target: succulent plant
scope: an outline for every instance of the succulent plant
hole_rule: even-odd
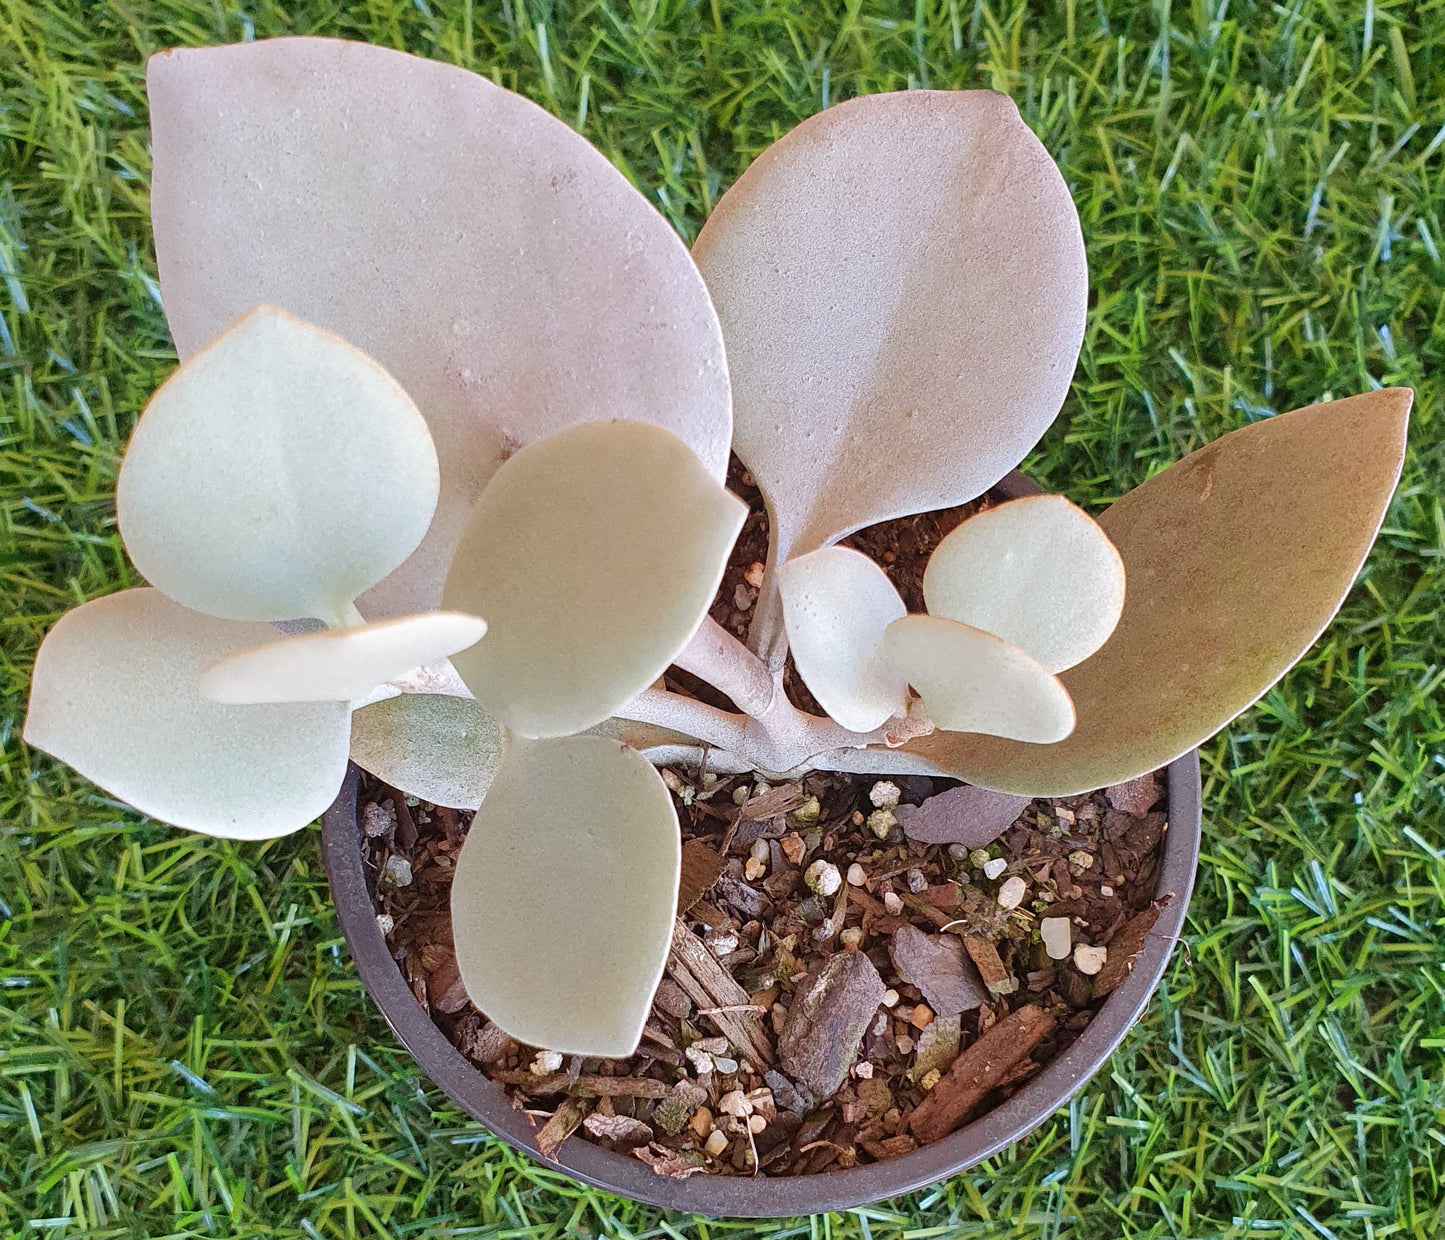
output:
[[[333,800],[350,758],[407,793],[476,812],[452,885],[456,957],[470,996],[506,1031],[552,1050],[620,1057],[634,1050],[668,951],[678,886],[679,834],[672,796],[650,761],[706,758],[715,770],[929,772],[1030,796],[1075,793],[1137,776],[1187,752],[1256,700],[1305,652],[1343,600],[1380,525],[1400,469],[1411,393],[1391,389],[1298,410],[1237,430],[1165,470],[1094,519],[1059,496],[987,505],[939,545],[922,580],[927,613],[911,616],[880,566],[839,541],[866,525],[978,499],[1024,458],[1062,407],[1086,324],[1087,271],[1080,227],[1063,177],[1006,97],[989,92],[911,92],[852,100],[804,123],[763,153],[720,201],[692,252],[600,153],[542,109],[466,71],[363,44],[299,37],[152,57],[153,215],[164,305],[182,363],[139,420],[119,476],[118,517],[129,554],[153,588],[121,591],[62,616],[38,653],[25,738],[156,819],[219,835],[258,839],[300,829]],[[746,644],[706,617],[747,511],[723,486],[731,445],[760,485],[769,512],[770,558]],[[659,682],[672,664],[703,677],[738,707],[721,711]],[[795,708],[781,688],[789,651],[827,718]]]

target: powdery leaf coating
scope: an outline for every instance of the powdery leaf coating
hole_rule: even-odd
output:
[[[958,504],[977,496],[1016,466],[1056,416],[1066,394],[1082,339],[1087,301],[1086,259],[1077,213],[1059,170],[1006,96],[989,91],[909,91],[851,99],[806,120],[762,153],[723,197],[693,247],[722,321],[734,391],[737,451],[757,479],[772,512],[780,558],[817,548],[869,523]]]
[[[938,729],[961,732],[976,732],[1039,744],[1051,744],[1069,735],[1076,721],[1073,707],[1062,683],[1025,652],[996,636],[964,624],[931,615],[910,615],[889,625],[884,637],[884,656],[897,673],[905,677],[922,698],[928,714]]]
[[[1039,495],[1017,499],[986,510],[962,522],[938,545],[928,562],[922,582],[927,611],[997,635],[1024,650],[1053,673],[1080,663],[1102,646],[1117,625],[1125,600],[1125,572],[1121,557],[1099,524],[1061,495]]]
[[[820,705],[838,723],[854,732],[869,732],[907,709],[907,683],[882,660],[883,632],[890,623],[906,614],[906,605],[882,568],[867,556],[848,547],[826,547],[782,564],[778,577],[789,644],[799,674]]]
[[[334,800],[347,767],[348,709],[340,702],[232,707],[202,698],[195,686],[199,670],[226,654],[253,645],[275,631],[267,625],[219,620],[181,607],[155,589],[124,590],[68,611],[49,632],[37,654],[23,738],[151,818],[209,835],[244,840],[275,838],[301,829],[320,815]]]
[[[672,799],[655,768],[634,750],[602,737],[581,736],[536,742],[514,741],[474,820],[458,859],[450,900],[457,962],[471,1001],[518,1041],[567,1053],[619,1058],[635,1051],[668,955],[678,890],[680,834]]]
[[[313,701],[356,701],[382,684],[414,668],[437,661],[475,644],[487,632],[486,622],[476,616],[439,611],[270,640],[264,644],[228,656],[203,671],[198,682],[201,693],[214,701],[235,704]]]
[[[437,607],[450,555],[473,501],[503,458],[519,446],[576,422],[622,415],[666,426],[690,445],[716,479],[724,479],[731,434],[730,395],[720,331],[703,282],[674,230],[603,156],[573,130],[526,99],[462,69],[364,43],[307,37],[161,52],[147,63],[154,163],[151,201],[161,287],[172,335],[184,359],[256,303],[269,302],[333,330],[377,358],[410,392],[430,423],[442,465],[441,500],[427,539],[407,563],[361,602],[369,619]]]
[[[482,802],[500,764],[505,744],[504,730],[473,700],[449,695],[406,693],[362,708],[353,712],[350,757],[356,764],[396,788],[434,804],[461,809],[476,809]]]
[[[312,616],[336,623],[357,596],[403,562],[421,540],[432,518],[438,491],[438,458],[424,419],[401,386],[378,364],[342,339],[272,307],[258,307],[185,362],[157,391],[135,427],[117,482],[117,517],[127,551],[146,580],[186,607],[232,620],[283,620]]]
[[[501,468],[477,503],[462,535],[443,596],[446,607],[488,618],[488,638],[452,660],[474,697],[502,724],[527,737],[561,736],[593,727],[658,678],[695,633],[716,593],[728,556],[746,515],[746,506],[715,482],[686,444],[659,426],[621,420],[577,425],[524,448]]]
[[[1064,796],[1122,782],[1163,766],[1203,742],[1261,697],[1314,643],[1345,599],[1384,519],[1402,465],[1412,392],[1398,387],[1304,408],[1232,431],[1157,475],[1104,511],[1099,521],[1124,558],[1129,581],[1128,599],[1115,634],[1096,655],[1061,676],[1078,709],[1079,725],[1070,739],[1045,751],[980,737],[932,735],[907,746],[949,774],[986,786],[1033,796]]]

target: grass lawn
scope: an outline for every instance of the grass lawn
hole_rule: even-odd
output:
[[[1438,371],[1445,342],[1445,3],[1386,0],[1081,0],[1011,7],[972,0],[634,0],[633,4],[497,0],[0,0],[0,1000],[0,1233],[16,1236],[633,1236],[984,1237],[1437,1237],[1445,1233],[1445,620],[1445,436]],[[135,582],[115,534],[112,498],[118,456],[138,410],[174,361],[158,299],[147,219],[146,55],[159,48],[290,32],[346,34],[461,63],[527,94],[583,130],[691,238],[728,182],[773,138],[832,101],[889,88],[990,86],[1010,93],[1065,170],[1081,214],[1091,260],[1092,315],[1071,398],[1030,469],[1079,501],[1099,505],[1215,435],[1270,413],[1388,383],[1417,388],[1411,455],[1382,540],[1341,616],[1300,668],[1205,750],[1206,845],[1187,940],[1142,1025],[1068,1110],[1004,1156],[926,1192],[867,1210],[774,1226],[667,1216],[583,1188],[512,1153],[460,1117],[419,1075],[360,990],[331,912],[314,830],[263,846],[211,841],[149,824],[19,741],[28,672],[39,638],[66,607]]]

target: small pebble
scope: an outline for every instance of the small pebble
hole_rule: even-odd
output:
[[[750,1132],[755,1135],[761,1133],[767,1126],[767,1121],[763,1115],[759,1114],[755,1114],[748,1117],[747,1124]]]
[[[839,937],[845,949],[851,948],[855,949],[860,946],[863,938],[863,931],[861,927],[850,927],[843,930]]]
[[[728,1148],[729,1142],[727,1136],[720,1130],[714,1130],[707,1138],[704,1149],[707,1154],[712,1157],[718,1157]]]
[[[894,1008],[899,1003],[900,997],[899,992],[895,989],[890,988],[885,991],[881,1003],[886,1008]]]
[[[941,1079],[942,1073],[937,1067],[927,1072],[918,1082],[920,1088],[926,1091],[932,1090],[938,1083]]]
[[[707,1107],[699,1107],[689,1120],[689,1125],[698,1140],[705,1140],[711,1131],[713,1119],[712,1114]]]
[[[895,1043],[896,1048],[899,1054],[905,1056],[913,1052],[915,1045],[914,1041],[910,1036],[902,1035],[896,1038]]]
[[[1101,895],[1105,897],[1112,897],[1114,894],[1114,888],[1111,886],[1106,884],[1100,886],[1099,890]]]
[[[887,839],[890,833],[897,825],[897,819],[890,809],[877,809],[867,816],[867,825],[870,831],[880,840]]]
[[[1048,955],[1051,959],[1058,960],[1066,959],[1070,955],[1072,934],[1070,919],[1063,917],[1046,917],[1040,921],[1040,934]]]
[[[958,861],[967,861],[970,855],[970,850],[966,845],[959,843],[955,843],[948,846],[948,852],[951,857]]]
[[[889,915],[897,917],[902,914],[905,906],[900,896],[891,890],[884,894],[883,901],[885,909]]]
[[[703,1075],[713,1071],[713,1059],[710,1053],[695,1046],[690,1046],[685,1049],[684,1053],[698,1075]]]
[[[670,791],[680,794],[685,786],[683,780],[671,769],[664,767],[660,771],[661,778]]]
[[[394,917],[387,913],[379,913],[376,918],[378,926],[383,936],[390,935],[395,927]]]
[[[1075,850],[1069,854],[1068,859],[1071,864],[1080,868],[1081,870],[1091,868],[1094,862],[1094,856],[1085,850]]]
[[[999,889],[997,896],[997,902],[1000,907],[1006,909],[1015,909],[1022,903],[1027,890],[1027,885],[1021,877],[1015,875],[1006,879]]]
[[[741,806],[750,798],[750,790],[745,786],[738,786],[733,791],[732,798],[735,804]]]
[[[543,1076],[561,1070],[564,1056],[561,1052],[544,1050],[537,1053],[529,1069],[534,1075]]]
[[[1102,946],[1093,946],[1080,943],[1075,947],[1073,955],[1075,967],[1083,974],[1092,976],[1100,972],[1107,959],[1107,948]]]
[[[999,878],[1007,868],[1008,863],[1005,858],[996,858],[986,861],[981,868],[987,879],[992,880]]]
[[[906,883],[911,894],[920,894],[929,886],[927,878],[920,869],[915,867],[907,870],[905,876]]]
[[[866,1059],[857,1063],[854,1067],[853,1072],[855,1076],[860,1079],[872,1079],[874,1072],[874,1065]]]
[[[854,862],[849,867],[847,873],[847,882],[852,886],[856,886],[860,887],[865,885],[867,880],[867,874],[861,864]]]
[[[842,877],[838,867],[825,860],[820,859],[812,863],[805,872],[804,879],[807,886],[816,893],[823,896],[831,896],[837,892],[842,882]]]
[[[817,796],[809,796],[792,814],[795,821],[805,826],[815,824],[821,816],[821,804]]]
[[[870,788],[869,798],[874,807],[881,810],[892,810],[899,805],[901,798],[901,789],[894,783],[890,781],[879,781]]]
[[[728,1075],[736,1073],[739,1067],[738,1061],[731,1058],[713,1055],[713,1066],[716,1072],[723,1075]]]
[[[706,943],[716,956],[721,957],[736,951],[739,945],[739,940],[737,934],[729,931],[723,931],[705,936]]]
[[[719,1110],[725,1114],[740,1118],[745,1117],[751,1113],[752,1107],[742,1091],[735,1089],[722,1095],[718,1103]]]
[[[763,563],[755,561],[749,566],[744,575],[746,583],[756,589],[762,586],[765,576],[766,569]]]
[[[909,1021],[914,1028],[921,1030],[927,1027],[934,1020],[934,1012],[925,1004],[920,1003],[913,1008]]]
[[[381,881],[396,887],[405,887],[411,885],[413,878],[412,867],[410,861],[400,856],[393,854],[387,858],[382,870]]]
[[[744,868],[745,878],[750,881],[755,881],[765,876],[768,868],[766,862],[755,857],[749,857]]]
[[[746,586],[742,583],[738,583],[735,588],[734,597],[734,604],[738,611],[746,611],[751,607],[753,599]]]
[[[968,854],[969,863],[975,868],[982,868],[989,862],[990,858],[988,850],[980,848],[972,851]]]

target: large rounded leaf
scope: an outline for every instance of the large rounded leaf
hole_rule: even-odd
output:
[[[1079,713],[1076,731],[1061,744],[1042,749],[980,737],[936,734],[910,743],[909,748],[945,771],[979,785],[1029,795],[1068,795],[1121,782],[1164,765],[1209,738],[1267,691],[1312,645],[1348,594],[1387,510],[1402,463],[1412,394],[1408,389],[1388,389],[1283,414],[1232,432],[1195,452],[1124,497],[1101,515],[1099,522],[1123,556],[1130,588],[1116,632],[1097,654],[1061,675]]]
[[[339,703],[244,706],[220,705],[199,695],[196,675],[216,659],[261,641],[274,630],[263,624],[224,621],[185,609],[154,589],[130,589],[85,604],[63,615],[42,643],[34,668],[24,739],[152,818],[209,835],[238,839],[267,839],[294,832],[317,818],[334,800],[347,767],[348,709]]]
[[[502,467],[477,503],[462,536],[443,594],[446,607],[487,617],[487,639],[453,659],[456,669],[483,707],[503,724],[525,736],[561,736],[596,725],[659,677],[697,630],[716,592],[729,554],[747,512],[744,504],[716,483],[684,443],[660,427],[633,421],[584,423],[526,447]]]
[[[822,708],[843,727],[860,733],[872,731],[894,716],[903,714],[907,707],[907,681],[888,666],[882,655],[883,634],[890,623],[906,615],[906,606],[884,571],[869,557],[849,547],[826,547],[786,562],[778,572],[790,649],[800,676]]]
[[[369,619],[436,607],[450,554],[472,502],[501,460],[518,446],[575,422],[623,415],[664,425],[687,442],[719,481],[724,477],[731,435],[729,388],[718,326],[703,283],[677,235],[626,179],[578,134],[534,104],[470,72],[377,46],[319,38],[286,38],[231,46],[162,52],[148,64],[154,166],[151,205],[164,307],[178,350],[186,358],[252,305],[268,301],[337,332],[381,361],[412,395],[430,423],[442,464],[441,499],[430,534],[411,560],[361,602]]]
[[[438,458],[425,422],[406,393],[382,367],[345,341],[273,307],[259,307],[185,362],[154,395],[133,432],[117,481],[117,517],[133,563],[152,584],[188,608],[233,620],[284,620],[311,616],[338,624],[356,597],[402,563],[423,538],[435,508],[438,488]]]
[[[437,611],[350,627],[284,637],[227,656],[202,672],[198,682],[201,693],[214,701],[236,704],[310,701],[355,701],[411,669],[437,662],[478,642],[487,630],[486,622],[471,615]]]
[[[1016,465],[1054,419],[1067,392],[1082,338],[1087,300],[1086,260],[1078,219],[1065,182],[1008,97],[991,92],[912,91],[853,99],[805,121],[762,153],[722,198],[693,247],[723,324],[734,391],[737,451],[757,479],[772,511],[780,560],[884,519],[958,504],[979,495]]]
[[[1075,725],[1075,712],[1062,683],[1029,655],[995,635],[958,622],[930,615],[909,615],[889,625],[884,635],[883,654],[890,667],[916,689],[930,718],[939,729],[1004,737],[1033,744],[1051,744],[1067,736]]]
[[[681,850],[674,802],[656,770],[638,752],[605,737],[581,736],[547,741],[514,743],[472,824],[457,863],[451,905],[457,963],[468,994],[477,1007],[512,1036],[531,1045],[588,1056],[623,1057],[636,1050],[667,957],[676,907]]]
[[[394,787],[432,803],[460,809],[475,809],[481,804],[501,762],[505,741],[503,730],[474,700],[442,694],[404,693],[353,712],[350,754],[355,763]]]
[[[961,523],[939,544],[928,561],[922,584],[928,612],[993,633],[1027,652],[1053,673],[1077,664],[1101,647],[1117,625],[1125,599],[1125,572],[1121,557],[1100,526],[1078,507],[1059,495],[1027,496],[986,510]]]

